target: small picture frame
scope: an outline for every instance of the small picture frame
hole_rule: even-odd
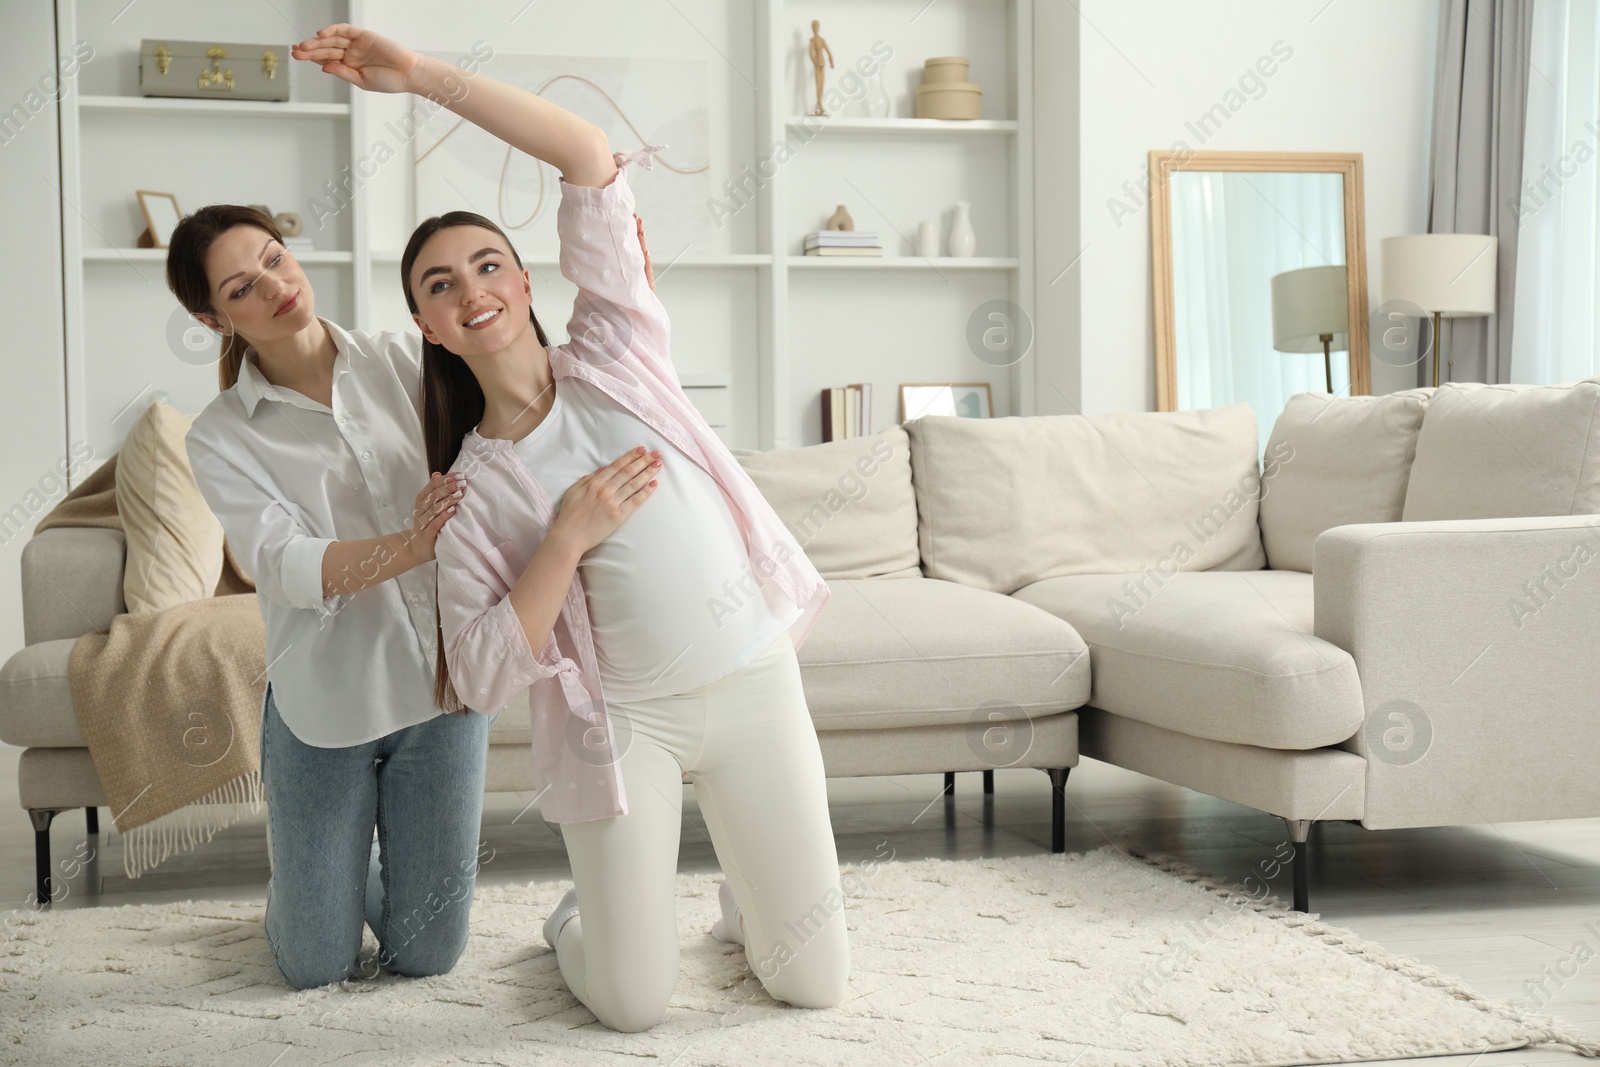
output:
[[[927,415],[940,415],[981,418],[992,418],[992,401],[989,384],[985,382],[963,382],[959,383],[902,383],[899,388],[900,419],[901,423]]]
[[[136,193],[147,227],[137,240],[137,246],[143,248],[167,248],[172,233],[182,217],[174,194],[140,190]]]

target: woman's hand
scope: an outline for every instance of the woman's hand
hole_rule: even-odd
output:
[[[649,253],[645,243],[642,219],[635,213],[637,235],[640,243],[644,258],[646,278],[653,292],[656,290],[652,267]]]
[[[460,472],[447,475],[434,472],[429,482],[416,498],[409,535],[409,544],[415,554],[418,563],[434,560],[437,536],[444,523],[456,512],[456,504],[464,495],[466,476]]]
[[[563,495],[551,533],[568,538],[580,554],[594,547],[606,538],[653,493],[656,483],[651,477],[662,464],[659,451],[647,452],[640,446],[590,474],[578,479]]]
[[[332,74],[364,90],[389,93],[408,92],[409,79],[422,57],[390,39],[371,31],[347,24],[335,24],[320,29],[315,37],[292,46],[292,58],[318,63],[325,73]]]

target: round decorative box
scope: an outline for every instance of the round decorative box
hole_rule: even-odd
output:
[[[915,92],[915,118],[974,120],[981,118],[981,87],[971,82],[945,82],[917,86]]]
[[[967,69],[970,61],[964,56],[931,57],[924,62],[924,83],[963,83],[967,81]]]

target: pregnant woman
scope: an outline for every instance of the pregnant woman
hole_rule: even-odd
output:
[[[442,91],[454,68],[366,30],[337,24],[296,47],[295,54],[363,89],[456,98],[451,110],[561,172],[557,226],[562,274],[579,289],[565,345],[549,347],[532,316],[530,278],[504,234],[487,219],[462,211],[426,220],[414,233],[401,261],[405,295],[424,336],[424,433],[432,468],[468,473],[473,488],[438,538],[440,703],[494,709],[527,689],[534,725],[533,769],[543,816],[561,825],[575,883],[544,926],[568,987],[608,1028],[646,1030],[664,1016],[680,967],[675,895],[683,773],[693,782],[725,878],[714,937],[743,944],[747,959],[771,996],[798,1007],[827,1007],[842,1000],[850,968],[845,915],[820,753],[794,654],[829,598],[828,587],[738,463],[684,394],[669,355],[667,313],[648,282],[625,165],[653,166],[653,146],[614,155],[598,127],[543,99],[477,74],[464,94]]]

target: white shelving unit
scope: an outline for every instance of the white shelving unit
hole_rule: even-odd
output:
[[[1033,79],[1031,33],[1034,0],[807,0],[706,1],[693,11],[649,9],[605,47],[615,55],[707,58],[712,74],[710,187],[714,192],[782,141],[794,149],[732,226],[705,248],[650,249],[662,295],[675,317],[675,359],[686,388],[731,446],[781,449],[820,441],[819,390],[856,381],[874,382],[874,432],[896,419],[900,381],[991,381],[998,415],[1034,412],[1032,357],[1005,367],[988,366],[967,348],[968,314],[998,298],[1033,317]],[[208,201],[257,202],[302,214],[319,247],[295,253],[316,287],[319,313],[359,329],[402,329],[407,321],[394,278],[403,241],[414,223],[407,151],[371,184],[358,181],[328,227],[314,232],[306,205],[328,181],[339,184],[384,134],[385,102],[295,64],[292,100],[280,103],[139,97],[133,52],[142,37],[280,40],[287,22],[304,29],[346,19],[428,48],[462,50],[483,35],[503,54],[591,54],[592,15],[565,7],[506,24],[464,25],[458,14],[424,5],[379,5],[360,0],[288,0],[263,8],[209,7],[203,17],[181,0],[57,0],[57,41],[64,58],[78,40],[91,40],[99,57],[60,102],[68,436],[107,454],[119,445],[144,392],[196,411],[215,393],[215,367],[187,364],[171,343],[175,303],[165,288],[163,250],[133,248],[136,187],[176,192],[185,211]],[[823,120],[806,115],[813,88],[805,46],[815,16],[837,55],[826,84],[833,89],[875,36],[895,45],[887,70],[895,118],[866,118],[854,106]],[[924,57],[968,54],[984,94],[984,119],[961,122],[909,118]],[[803,236],[847,202],[858,227],[880,232],[882,257],[803,257]],[[938,217],[943,244],[956,200],[972,202],[979,256],[921,258],[910,244],[918,219]],[[557,257],[542,253],[524,260],[553,284]],[[566,309],[538,302],[541,322],[561,328]],[[716,41],[684,25],[690,16],[724,35]]]
[[[758,65],[761,87],[755,142],[801,144],[792,160],[777,169],[760,204],[760,235],[773,262],[760,268],[763,309],[760,342],[759,448],[792,447],[820,441],[820,388],[875,378],[872,352],[856,353],[859,371],[821,381],[805,377],[802,354],[813,348],[796,326],[859,304],[870,308],[892,278],[901,299],[925,293],[947,300],[948,287],[964,278],[975,284],[999,274],[1002,296],[1031,319],[1033,315],[1033,79],[1031,38],[1034,0],[961,0],[936,42],[916,37],[914,49],[899,43],[890,62],[892,115],[884,119],[841,114],[821,119],[806,115],[815,94],[805,45],[814,16],[824,37],[858,12],[904,15],[893,23],[909,34],[930,6],[923,0],[849,6],[762,0],[756,22],[758,39],[765,43]],[[825,164],[883,166],[919,145],[956,148],[936,174],[919,170],[919,179],[952,189],[947,201],[1005,198],[1004,255],[923,258],[908,251],[914,223],[895,225],[892,209],[881,210],[848,180],[834,199],[847,199],[857,229],[878,229],[885,253],[880,257],[820,257],[800,255],[803,233],[822,227],[832,205],[817,198],[830,183],[813,172]],[[969,54],[969,40],[1003,40],[1004,69],[983,61],[969,75],[984,87],[984,119],[959,121],[912,118],[914,85],[925,57]],[[995,415],[1033,413],[1032,358],[1003,369],[982,365],[974,357],[948,381],[1002,375],[1011,401],[1009,412],[997,402]],[[894,422],[900,381],[946,380],[940,372],[918,374],[901,371],[894,380],[877,377],[871,428],[874,433]],[[1005,153],[1004,188],[970,184],[970,151]],[[836,68],[827,72],[825,87],[835,87],[851,59],[834,47]],[[817,204],[813,225],[797,224],[802,196]],[[980,232],[980,249],[995,249],[997,234]],[[827,146],[834,156],[807,159],[813,145]],[[998,96],[1009,113],[990,116],[991,101]],[[949,232],[941,219],[941,248]],[[832,280],[853,279],[847,287]]]
[[[56,0],[56,40],[62,59],[71,54],[75,42],[88,41],[96,53],[60,101],[67,431],[69,442],[88,442],[101,457],[117,449],[131,422],[151,399],[166,399],[184,411],[198,411],[216,392],[216,370],[201,352],[185,361],[171,338],[176,301],[165,286],[165,250],[131,247],[138,232],[135,188],[175,192],[184,211],[213,201],[266,202],[275,211],[304,211],[305,195],[295,171],[302,157],[330,175],[353,158],[352,105],[344,87],[315,87],[314,92],[334,99],[292,99],[286,102],[145,97],[138,95],[137,54],[140,38],[279,40],[285,17],[307,25],[346,17],[347,8],[335,0],[286,0],[286,12],[220,9],[201,17],[179,0],[149,0],[139,5],[91,0]],[[352,283],[361,204],[355,204],[330,248],[295,252],[316,286],[320,312],[339,321],[361,319],[366,290]]]

